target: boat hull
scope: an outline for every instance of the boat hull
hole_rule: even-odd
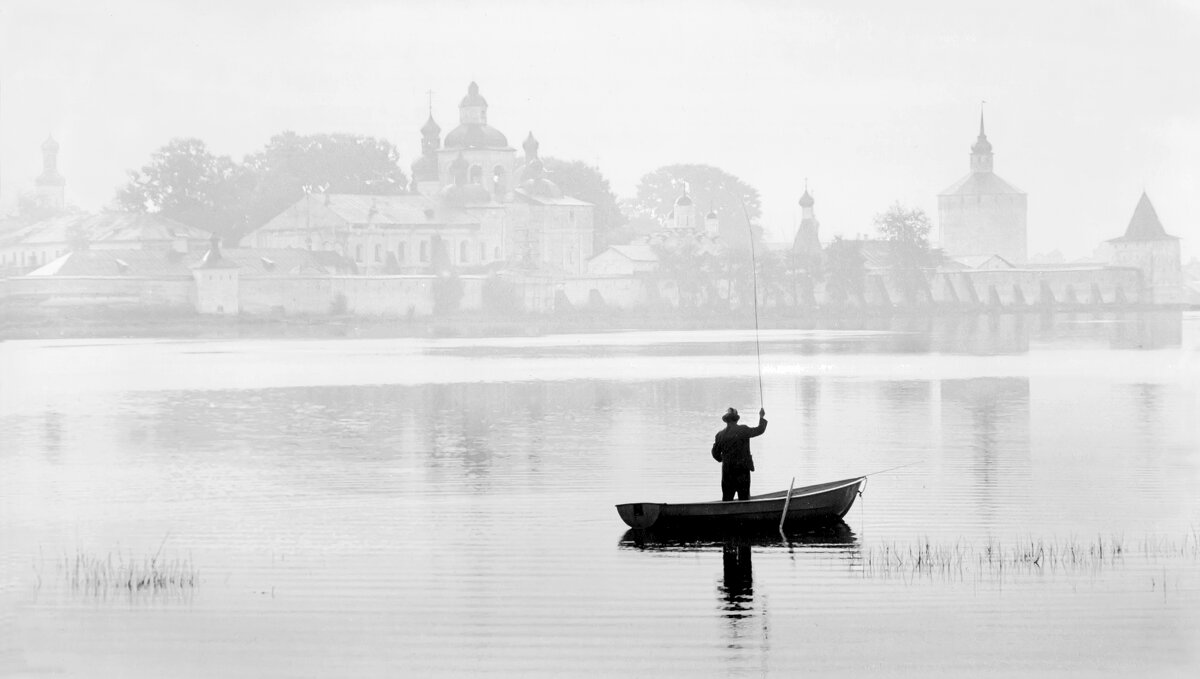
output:
[[[684,503],[629,503],[617,505],[617,511],[625,523],[634,529],[659,528],[685,528],[745,524],[749,525],[778,524],[783,516],[785,502],[787,506],[786,523],[810,523],[838,521],[848,512],[865,481],[865,476],[792,489],[789,501],[787,490],[755,496],[743,501]]]

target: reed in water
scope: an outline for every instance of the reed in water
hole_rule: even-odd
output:
[[[105,593],[122,591],[152,593],[193,589],[200,581],[199,572],[193,564],[190,557],[176,558],[163,558],[162,552],[167,540],[165,536],[157,551],[152,555],[136,558],[131,552],[111,551],[101,556],[78,548],[74,554],[64,553],[58,560],[57,571],[63,583],[72,591],[86,593]],[[43,580],[44,559],[39,558],[34,566],[39,588]]]
[[[861,554],[862,573],[869,577],[912,576],[938,576],[958,579],[970,575],[1000,576],[1007,571],[1018,573],[1073,573],[1117,565],[1132,553],[1143,559],[1200,558],[1200,534],[1194,529],[1180,541],[1158,536],[1147,537],[1132,546],[1121,536],[1097,536],[1092,540],[1031,538],[1011,543],[991,541],[981,544],[958,542],[950,544],[935,544],[927,538],[910,543],[889,542],[865,548]]]

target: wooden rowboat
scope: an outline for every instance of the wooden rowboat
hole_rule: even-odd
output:
[[[716,501],[689,503],[631,503],[616,505],[618,512],[627,525],[635,529],[656,528],[689,528],[733,524],[779,524],[787,504],[786,523],[814,523],[838,521],[848,512],[865,481],[866,476],[795,488],[790,492],[786,490],[755,496],[743,501]]]

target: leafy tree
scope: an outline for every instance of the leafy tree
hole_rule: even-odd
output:
[[[660,243],[653,246],[655,252],[659,259],[659,275],[664,279],[674,282],[678,297],[678,308],[683,309],[694,309],[702,306],[716,297],[714,257],[700,250],[696,241],[684,240],[677,243]]]
[[[797,305],[812,306],[815,302],[815,290],[818,282],[825,280],[826,270],[822,252],[805,252],[793,248],[785,254],[786,261],[785,274],[788,278],[794,300]]]
[[[865,262],[858,242],[845,240],[840,235],[835,237],[826,249],[826,267],[825,274],[828,296],[834,303],[843,303],[854,297],[861,297],[865,289]]]
[[[673,211],[675,200],[686,190],[696,207],[697,219],[701,221],[710,210],[716,210],[722,240],[731,247],[745,249],[749,243],[748,234],[753,232],[755,240],[761,243],[761,228],[757,226],[747,229],[747,216],[752,223],[761,216],[761,201],[757,190],[737,177],[716,167],[700,164],[677,164],[662,167],[642,177],[637,189],[637,195],[631,206],[635,211],[651,213],[661,220]]]
[[[924,269],[935,264],[936,259],[928,240],[931,224],[924,211],[919,208],[906,208],[897,202],[884,213],[878,214],[874,220],[880,234],[890,245],[890,264],[901,285],[903,292],[910,301],[914,301],[925,284]]]
[[[267,222],[310,190],[380,195],[404,193],[407,182],[396,148],[387,141],[357,135],[335,134],[299,135],[286,131],[272,138],[261,151],[248,155],[241,164],[209,152],[203,141],[196,139],[174,139],[154,153],[146,166],[130,173],[130,182],[117,193],[118,204],[125,210],[159,213],[187,224],[235,238]]]
[[[157,213],[195,227],[228,235],[239,233],[244,225],[244,215],[240,209],[247,183],[245,175],[229,157],[211,154],[202,140],[191,138],[173,140],[152,154],[150,162],[139,170],[129,172],[130,181],[118,191],[117,200],[120,207],[128,211]]]
[[[760,281],[756,281],[755,263],[761,266],[763,262],[751,257],[749,249],[726,248],[720,255],[716,264],[720,276],[725,283],[725,292],[723,297],[726,308],[732,310],[737,302],[739,306],[753,310],[751,305],[765,302],[762,298],[763,286]],[[755,299],[756,286],[760,296],[758,300]]]
[[[257,228],[303,197],[306,190],[377,195],[393,195],[405,193],[408,181],[399,164],[399,152],[390,142],[372,137],[344,134],[323,134],[301,135],[289,131],[273,136],[263,149],[246,157],[244,164],[254,183],[245,205],[246,221],[250,229]]]
[[[797,280],[798,274],[791,251],[769,251],[758,254],[758,284],[760,292],[760,301],[763,306],[773,306],[777,307],[796,306],[801,298],[800,286]]]
[[[566,195],[592,203],[595,207],[594,220],[594,248],[597,253],[611,244],[628,241],[619,237],[618,230],[627,222],[618,205],[616,197],[612,191],[608,180],[596,167],[580,161],[569,161],[545,156],[543,163],[551,178]]]

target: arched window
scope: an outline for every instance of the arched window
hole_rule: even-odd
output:
[[[376,244],[374,248],[374,258],[375,262],[379,263],[383,261],[383,246],[380,244]]]
[[[459,258],[460,264],[465,264],[468,260],[468,243],[465,241],[461,241],[459,249]]]
[[[422,263],[428,263],[428,241],[421,240],[419,248],[419,261]]]
[[[494,167],[492,180],[494,194],[497,196],[503,196],[506,192],[507,188],[506,177],[506,172],[503,166],[499,165]]]
[[[469,175],[469,182],[473,184],[482,184],[482,167],[477,165],[470,166]]]

